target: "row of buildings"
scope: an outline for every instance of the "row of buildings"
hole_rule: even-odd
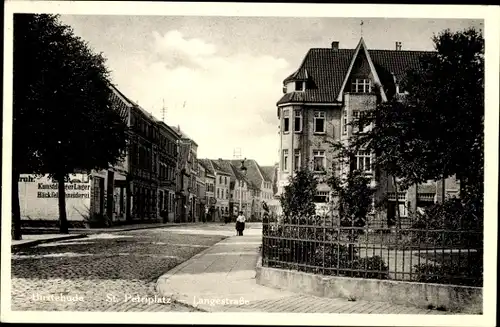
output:
[[[341,176],[353,169],[362,171],[373,180],[371,185],[377,189],[375,200],[385,198],[389,202],[386,210],[374,211],[372,224],[384,226],[393,224],[398,205],[402,217],[408,217],[410,213],[441,200],[446,196],[457,196],[460,182],[453,177],[443,181],[429,181],[425,184],[415,185],[408,190],[396,193],[391,177],[382,171],[377,171],[373,166],[374,154],[361,149],[349,163],[338,162],[331,142],[347,143],[353,133],[363,132],[356,129],[351,123],[358,118],[366,111],[375,109],[377,104],[407,94],[402,86],[408,71],[420,68],[420,58],[432,52],[402,50],[402,42],[396,42],[395,50],[369,50],[362,37],[355,49],[339,49],[339,42],[332,42],[331,48],[314,48],[309,50],[298,69],[283,81],[283,94],[277,103],[277,113],[280,129],[279,135],[280,140],[278,176],[277,180],[278,194],[281,194],[290,177],[298,169],[306,167],[315,172],[319,179],[316,200],[317,204],[327,206],[331,198],[331,190],[322,178],[331,172]]]
[[[250,219],[261,219],[262,201],[272,202],[276,167],[260,167],[256,161],[248,160],[243,162],[236,160],[219,160],[197,159],[198,144],[181,130],[179,126],[171,126],[156,118],[136,103],[130,100],[114,86],[110,84],[113,105],[128,126],[128,145],[124,160],[116,165],[104,170],[85,173],[72,174],[66,184],[66,199],[67,215],[71,226],[100,225],[105,226],[142,221],[183,222],[210,221],[224,221],[236,214],[240,207]],[[45,176],[41,177],[23,173],[19,182],[21,214],[24,226],[57,224],[59,215],[58,208],[57,183]]]

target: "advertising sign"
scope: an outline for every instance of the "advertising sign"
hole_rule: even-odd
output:
[[[22,219],[31,219],[58,220],[59,215],[58,204],[58,182],[46,176],[39,177],[29,174],[22,174],[19,179],[19,196]],[[90,193],[91,185],[89,176],[86,174],[71,174],[65,184],[65,193],[67,214],[68,220],[83,220],[84,216],[88,215],[90,207]]]

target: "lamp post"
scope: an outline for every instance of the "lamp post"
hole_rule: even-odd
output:
[[[242,188],[243,182],[240,182],[239,207],[239,211],[243,211],[242,208]],[[241,161],[241,166],[240,168],[244,177],[246,176],[247,169],[245,166],[245,164],[246,158]]]

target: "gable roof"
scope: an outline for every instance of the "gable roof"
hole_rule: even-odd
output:
[[[219,164],[219,166],[230,174],[232,180],[243,180],[247,182],[248,182],[248,180],[236,167],[232,165],[230,160],[226,160],[220,159],[215,161],[218,166]]]
[[[356,52],[356,49],[342,49],[334,50],[330,48],[312,48],[307,53],[298,70],[284,80],[284,84],[294,80],[294,74],[299,75],[301,69],[306,70],[309,78],[309,83],[308,88],[304,91],[292,92],[284,94],[277,104],[278,105],[290,102],[338,103],[337,99]],[[421,68],[419,59],[424,56],[436,52],[432,51],[382,50],[371,50],[366,48],[369,57],[383,85],[392,82],[392,74],[398,83],[402,82],[408,71],[413,69],[417,70]],[[361,44],[357,44],[359,49]],[[390,79],[386,76],[389,75]]]
[[[211,160],[205,159],[198,159],[199,164],[203,166],[205,168],[206,172],[206,174],[215,175],[214,167],[213,166],[210,161]]]
[[[263,181],[271,182],[267,175],[261,170],[261,168],[255,160],[251,159],[245,159],[245,166],[247,169],[246,177],[256,188],[260,189]],[[241,166],[241,160],[231,160],[231,163],[238,171]]]
[[[269,180],[269,181],[273,182],[274,181],[275,171],[276,167],[274,166],[262,166],[261,169],[262,170],[264,174]]]
[[[220,161],[217,160],[205,159],[209,161],[212,166],[215,173],[220,174],[227,175],[231,176],[231,171],[226,169],[226,167],[225,167],[218,162]]]
[[[339,102],[342,101],[342,95],[344,91],[345,87],[348,82],[350,76],[355,63],[361,49],[364,53],[374,79],[375,85],[382,85],[379,77],[370,56],[363,38],[361,38],[356,49],[354,54],[352,57],[351,63],[347,72],[345,75],[343,83],[336,100]],[[387,101],[387,97],[383,88],[380,88],[381,96],[383,101]]]

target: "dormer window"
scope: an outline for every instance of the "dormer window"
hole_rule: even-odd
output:
[[[352,83],[351,92],[356,93],[370,93],[371,91],[371,81],[368,79],[362,79],[356,78],[358,79],[354,79]]]
[[[305,82],[303,81],[295,81],[295,91],[305,91]]]

